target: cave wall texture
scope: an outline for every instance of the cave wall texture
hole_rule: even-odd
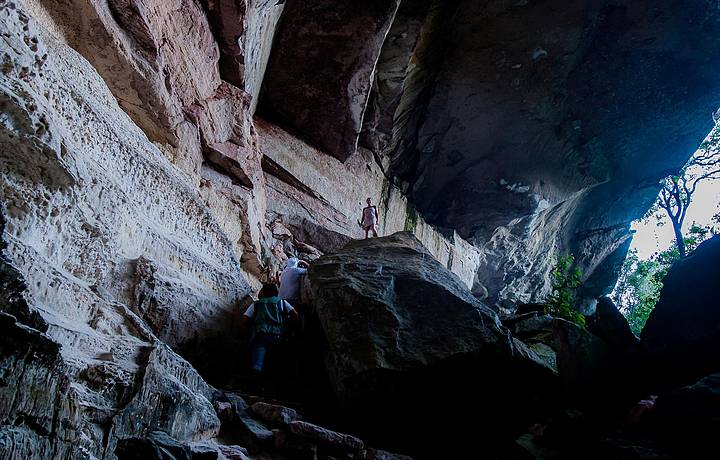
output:
[[[516,303],[542,299],[549,291],[549,273],[558,252],[574,252],[586,278],[584,295],[591,299],[608,290],[629,243],[629,222],[642,215],[654,199],[660,178],[680,168],[709,130],[720,101],[720,8],[712,0],[611,1],[607,0],[545,1],[374,0],[370,2],[285,0],[0,0],[0,141],[3,286],[11,286],[13,302],[3,301],[3,334],[17,339],[2,352],[2,369],[27,369],[0,392],[2,402],[0,445],[13,448],[4,458],[28,456],[35,445],[60,458],[111,456],[118,436],[138,435],[158,426],[183,441],[214,435],[220,425],[209,402],[209,386],[176,351],[216,335],[237,334],[239,315],[266,272],[281,263],[270,249],[278,243],[290,254],[311,257],[334,251],[361,233],[356,222],[366,196],[379,205],[381,234],[408,229],[483,302],[509,309]]]

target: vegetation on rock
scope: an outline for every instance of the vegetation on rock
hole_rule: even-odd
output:
[[[404,227],[404,231],[415,231],[417,226],[418,216],[416,209],[414,205],[408,201],[406,208],[407,212]]]
[[[586,321],[584,316],[575,309],[575,291],[581,284],[582,271],[578,267],[573,267],[575,260],[574,254],[560,254],[557,258],[557,262],[555,267],[551,273],[552,281],[552,291],[548,299],[546,311],[551,315],[565,319],[584,327],[586,326]]]
[[[690,250],[686,245],[682,229],[688,209],[699,184],[705,181],[716,180],[720,179],[720,124],[716,126],[698,148],[697,152],[677,174],[666,177],[661,183],[662,187],[658,198],[645,217],[656,216],[659,226],[664,225],[666,216],[672,225],[675,238],[675,244],[680,258],[686,257]]]
[[[682,230],[688,210],[698,186],[702,182],[720,179],[720,125],[716,125],[691,159],[677,174],[666,177],[661,183],[661,190],[656,201],[646,214],[643,220],[655,218],[658,226],[663,226],[669,221],[672,227],[675,241],[670,247],[654,254],[647,260],[641,260],[636,249],[630,251],[621,269],[615,289],[612,295],[613,300],[626,317],[634,333],[639,335],[659,299],[664,279],[673,263],[687,256],[703,241],[718,231],[713,226],[700,226],[694,223],[685,235]],[[713,223],[720,223],[720,212],[713,217]]]

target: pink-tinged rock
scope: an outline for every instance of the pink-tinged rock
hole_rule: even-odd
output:
[[[272,425],[287,425],[298,418],[297,412],[293,409],[287,407],[261,402],[257,402],[251,406],[252,412],[264,421]]]
[[[69,44],[84,56],[103,78],[123,109],[151,140],[156,142],[169,159],[185,172],[197,178],[205,154],[212,161],[222,163],[222,157],[227,155],[249,179],[240,183],[262,186],[262,176],[250,111],[250,96],[237,87],[222,81],[217,67],[219,51],[204,12],[196,2],[189,0],[112,0],[107,4],[98,0],[79,0],[70,7],[56,0],[41,0],[51,18],[64,33]],[[260,212],[264,214],[264,206],[260,206]]]
[[[232,178],[234,182],[245,187],[263,189],[264,183],[261,162],[262,156],[258,148],[255,130],[249,110],[250,98],[245,92],[227,83],[222,83],[212,97],[186,108],[186,113],[199,128],[203,143],[203,151],[206,159],[214,169]]]
[[[248,0],[201,0],[207,11],[210,24],[219,45],[221,55],[219,63],[220,72],[225,80],[240,88],[244,88],[245,82],[245,54],[244,43],[246,36],[249,4]]]
[[[215,144],[227,141],[248,148],[255,147],[254,129],[249,111],[250,103],[250,96],[240,89],[223,81],[210,96],[185,107],[185,111],[196,123],[200,128],[203,138],[207,144]]]
[[[221,78],[246,91],[253,99],[251,106],[254,111],[264,74],[270,55],[277,26],[285,6],[285,1],[269,0],[204,0],[209,22],[220,48],[221,53],[219,65]]]
[[[271,231],[274,238],[285,241],[293,238],[293,234],[282,222],[278,221],[274,221],[271,225]]]
[[[197,3],[191,0],[112,0],[108,2],[97,0],[78,0],[71,5],[57,0],[40,1],[72,47],[82,54],[95,68],[108,85],[122,107],[152,140],[176,144],[175,128],[184,120],[183,108],[211,97],[221,82],[217,68],[219,52],[204,13]]]
[[[382,44],[399,4],[399,0],[372,0],[361,2],[350,2],[295,0],[287,2],[264,80],[264,95],[259,106],[259,112],[282,124],[299,132],[309,141],[327,153],[344,161],[355,151],[371,86],[373,72]]]
[[[295,421],[289,424],[290,432],[295,435],[301,437],[332,446],[355,451],[362,450],[364,446],[363,441],[358,438],[351,435],[335,432],[307,422],[299,421]]]

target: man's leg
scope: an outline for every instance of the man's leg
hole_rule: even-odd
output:
[[[370,231],[370,227],[365,227],[365,239],[369,238],[368,237],[369,231]]]
[[[266,353],[267,349],[265,341],[260,337],[254,337],[251,347],[251,369],[259,373],[262,372]]]
[[[373,237],[377,237],[378,236],[377,233],[376,228],[378,227],[375,225],[372,226]]]

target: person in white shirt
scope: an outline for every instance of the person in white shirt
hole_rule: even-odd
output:
[[[301,280],[303,275],[307,273],[308,264],[305,262],[293,257],[288,260],[285,268],[280,276],[280,282],[279,297],[292,302],[299,303],[301,296]]]

